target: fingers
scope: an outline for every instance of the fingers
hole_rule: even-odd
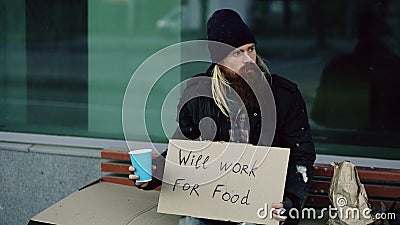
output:
[[[131,172],[134,172],[136,170],[133,166],[129,166],[128,170]],[[152,167],[153,173],[157,168],[154,164]]]
[[[283,204],[281,203],[273,203],[272,206],[272,208],[278,209],[283,208]]]
[[[147,187],[149,182],[136,182],[136,184],[135,185],[139,188],[141,189]]]
[[[272,214],[273,218],[277,220],[278,221],[284,221],[288,218],[285,216],[280,215],[283,214],[285,210],[284,208],[279,208],[281,209],[277,209],[273,210]]]
[[[148,186],[149,182],[137,182],[137,181],[140,177],[138,175],[134,174],[135,170],[136,170],[133,166],[129,166],[128,170],[132,173],[128,176],[129,180],[133,181],[136,187],[139,187],[137,188],[142,189]],[[156,166],[152,165],[154,166],[152,167],[153,171],[156,169]]]
[[[128,170],[129,170],[131,174],[128,176],[129,179],[134,182],[138,179],[139,179],[139,176],[134,174],[135,169],[136,170],[133,166],[129,166]]]
[[[271,207],[275,209],[272,211],[272,215],[275,220],[280,221],[285,221],[287,218],[287,216],[282,216],[283,212],[284,214],[286,210],[283,208],[283,204],[281,203],[273,203]]]
[[[275,214],[271,215],[274,217],[272,218],[280,222],[284,221],[288,218],[285,216],[280,216]]]
[[[139,176],[134,174],[130,174],[129,177],[129,179],[133,181],[139,179]]]
[[[149,182],[141,182],[135,181],[139,179],[139,176],[134,174],[130,174],[129,177],[130,180],[134,182],[135,186],[139,188],[139,189],[143,189],[143,188],[147,187]]]

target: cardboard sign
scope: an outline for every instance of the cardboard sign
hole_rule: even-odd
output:
[[[179,216],[160,214],[156,213],[156,208],[159,195],[159,191],[144,191],[128,186],[99,181],[75,192],[33,217],[28,223],[28,225],[83,225],[141,225],[145,224],[160,225],[178,225]]]
[[[272,219],[270,212],[272,203],[282,202],[289,154],[290,149],[260,146],[254,146],[250,144],[219,142],[170,140],[164,172],[163,183],[157,211],[163,213],[193,216],[193,217],[238,222],[246,222],[260,224],[278,224],[278,221]]]

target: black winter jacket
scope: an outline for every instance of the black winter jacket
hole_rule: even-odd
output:
[[[309,184],[313,176],[313,164],[315,160],[315,153],[314,146],[310,131],[305,103],[296,84],[280,76],[267,74],[266,76],[271,88],[274,98],[276,106],[276,116],[277,118],[275,134],[273,139],[272,146],[279,147],[290,148],[290,154],[285,189],[285,199],[289,198],[291,201],[291,207],[300,208],[304,203],[308,194],[309,188]],[[218,127],[213,141],[229,141],[230,120],[219,109],[212,98],[206,97],[201,95],[209,95],[211,88],[211,83],[200,81],[188,81],[187,87],[182,96],[178,109],[179,114],[177,120],[179,123],[178,133],[182,134],[187,138],[194,140],[199,138],[201,134],[199,127],[199,123],[205,116],[213,119]],[[260,113],[256,112],[249,112],[250,129],[249,140],[250,144],[257,144],[260,135],[260,131],[259,127],[261,122]],[[307,169],[307,182],[304,182],[303,176],[297,171],[296,165],[305,166]],[[198,92],[194,94],[201,97],[194,98],[189,101],[183,101],[187,96],[194,95],[188,92]],[[205,73],[194,76],[199,77],[204,76],[211,77],[210,69]],[[204,89],[205,86],[210,88]],[[149,186],[155,186],[154,184]]]

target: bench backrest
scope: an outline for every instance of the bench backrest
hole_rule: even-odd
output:
[[[362,183],[364,184],[369,198],[369,202],[373,208],[381,208],[382,203],[388,207],[390,207],[395,199],[400,197],[400,170],[398,169],[363,167],[357,167],[358,174]],[[127,178],[129,174],[128,167],[131,166],[129,152],[123,151],[108,150],[106,149],[101,151],[101,156],[103,160],[101,164],[102,177],[102,181],[133,186],[133,182]],[[323,208],[331,204],[328,196],[331,179],[333,175],[333,166],[326,164],[315,164],[314,167],[315,171],[313,180],[311,182],[311,186],[309,196],[306,202],[306,207]],[[396,208],[400,207],[400,202],[396,204]],[[153,157],[157,156],[155,153]]]

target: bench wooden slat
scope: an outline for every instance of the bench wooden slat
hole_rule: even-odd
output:
[[[365,185],[366,190],[369,197],[371,200],[375,197],[388,197],[395,198],[399,196],[400,191],[400,187],[396,187],[379,185]],[[110,163],[104,161],[101,165],[101,170],[104,172],[110,172],[120,174],[128,175],[129,173],[128,168],[130,164],[118,163],[110,162]],[[313,180],[311,184],[311,194],[326,194],[329,192],[330,182],[324,181]]]
[[[305,204],[305,207],[309,207],[322,208],[327,207],[330,205],[332,205],[328,196],[320,195],[309,194]],[[371,206],[371,208],[375,209],[379,209],[381,208],[381,204],[383,204],[388,208],[392,206],[393,202],[394,201],[380,200],[370,200],[368,201]],[[395,207],[398,208],[400,207],[400,202],[397,202]]]
[[[395,198],[400,197],[400,187],[377,185],[364,185],[368,196],[371,200],[375,197],[386,197]],[[330,182],[322,181],[314,181],[316,180],[312,181],[310,189],[312,190],[312,193],[317,193],[321,194],[325,193],[329,193]]]
[[[331,204],[330,200],[329,200],[328,196],[323,196],[311,194],[309,194],[305,204],[308,207],[317,207],[317,208],[321,207],[325,207]]]
[[[104,159],[110,159],[117,160],[130,161],[130,157],[128,152],[124,151],[105,150],[104,150],[102,150],[101,153],[101,158]]]
[[[107,182],[119,184],[123,185],[134,186],[133,182],[131,181],[126,177],[126,178],[110,176],[102,176],[102,181]]]
[[[376,208],[380,208],[382,203],[386,205],[386,207],[390,207],[393,202],[390,198],[394,199],[400,196],[400,170],[398,169],[375,168],[365,167],[357,167],[358,174],[362,182],[365,186],[371,205]],[[101,171],[111,173],[103,176],[102,180],[106,182],[110,182],[125,185],[134,186],[133,182],[126,177],[129,173],[128,168],[130,164],[130,157],[127,151],[106,150],[106,149],[101,152],[101,157],[106,160],[101,163]],[[318,207],[316,208],[328,207],[331,203],[328,197],[328,193],[330,184],[330,180],[333,174],[333,166],[326,164],[315,164],[314,166],[315,170],[314,177],[311,184],[310,193],[306,203],[306,207]],[[153,154],[153,158],[159,155],[157,154]],[[396,206],[400,207],[400,201]]]
[[[106,182],[115,183],[117,184],[126,185],[134,187],[134,185],[132,181],[127,178],[115,176],[110,175],[106,175],[101,177],[102,181]],[[160,191],[161,189],[161,187],[159,187],[153,190]]]
[[[109,172],[123,174],[127,175],[131,173],[129,171],[128,169],[130,165],[130,164],[112,163],[104,162],[102,163],[101,164],[101,171],[104,172]]]
[[[384,181],[389,182],[400,182],[400,169],[391,169],[381,168],[361,167],[357,167],[357,171],[360,178],[360,180]],[[333,175],[333,166],[326,164],[315,164],[314,167],[314,176],[328,177],[332,177]]]
[[[392,205],[393,203],[393,201],[377,200],[370,200],[369,203],[372,209],[379,209],[383,206],[381,205],[384,204],[388,210]],[[396,210],[398,208],[400,208],[400,202],[397,202],[395,206]]]
[[[101,153],[101,158],[104,159],[118,160],[123,161],[129,161],[130,163],[130,156],[128,152],[124,151],[106,150],[102,150]],[[152,155],[152,159],[160,155],[159,154],[153,153]]]

